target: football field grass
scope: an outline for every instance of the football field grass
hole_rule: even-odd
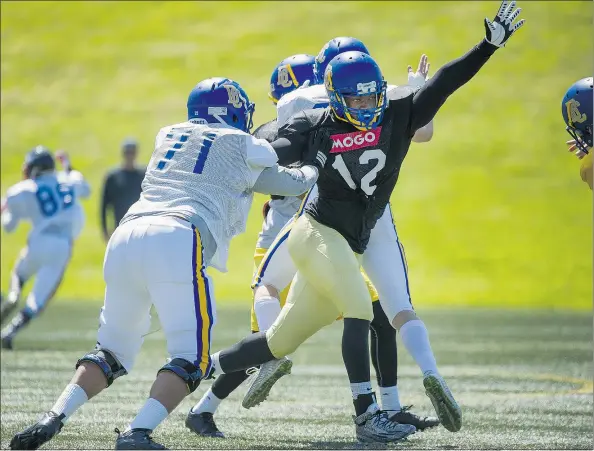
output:
[[[536,310],[446,309],[420,310],[430,330],[433,347],[442,371],[463,410],[464,424],[461,432],[452,434],[441,427],[411,436],[406,442],[390,446],[408,449],[593,449],[592,320],[590,313]],[[154,438],[172,449],[338,449],[361,448],[354,440],[351,397],[340,354],[341,322],[316,334],[294,354],[293,374],[280,380],[265,403],[251,410],[242,409],[240,402],[246,387],[241,388],[222,404],[216,417],[219,427],[227,434],[227,439],[203,439],[192,435],[183,425],[186,413],[211,382],[205,382],[155,431]],[[1,448],[6,449],[13,433],[35,421],[41,412],[49,409],[71,376],[76,360],[93,347],[95,338],[99,305],[90,303],[56,303],[15,341],[15,350],[1,352]],[[144,401],[156,372],[164,362],[165,350],[162,333],[158,331],[147,336],[142,353],[132,374],[117,380],[111,388],[86,405],[71,419],[58,437],[44,448],[51,449],[108,449],[113,447],[115,438],[114,427],[125,428]],[[430,402],[424,395],[419,371],[403,349],[399,347],[399,390],[404,404],[413,404],[416,412],[428,414],[433,412]],[[213,332],[213,349],[217,350],[242,338],[249,329],[247,305],[219,307],[219,321]],[[154,320],[152,331],[159,327]]]

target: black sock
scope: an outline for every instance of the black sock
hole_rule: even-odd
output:
[[[219,355],[219,363],[221,368],[224,373],[230,373],[245,370],[249,368],[258,366],[275,358],[268,345],[265,332],[259,332],[249,336],[232,346],[221,351]]]
[[[374,318],[370,325],[371,341],[371,357],[372,363],[376,372],[377,382],[380,387],[391,387],[397,385],[397,356],[396,331],[391,325],[379,301],[373,303]]]
[[[367,410],[372,404],[377,403],[376,398],[374,393],[370,393],[366,394],[360,394],[357,398],[353,400],[354,408],[355,408],[356,416],[359,416],[366,412]]]
[[[353,318],[344,318],[344,324],[342,340],[342,354],[347,373],[350,383],[358,383],[370,381],[369,329],[370,325],[370,321]]]
[[[19,330],[27,325],[33,316],[29,311],[24,309],[15,316],[10,323],[3,329],[2,333],[2,337],[10,336],[13,337]]]
[[[224,399],[227,397],[245,381],[249,377],[246,371],[236,371],[238,372],[226,373],[218,376],[210,388],[215,396],[220,399]]]

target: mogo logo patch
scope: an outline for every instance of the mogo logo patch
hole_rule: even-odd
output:
[[[378,144],[382,128],[381,126],[375,129],[367,131],[362,131],[344,134],[332,135],[331,137],[333,144],[330,153],[341,153],[359,149],[371,146],[375,146]]]

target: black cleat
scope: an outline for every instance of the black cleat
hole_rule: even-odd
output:
[[[142,429],[138,428],[132,429],[126,432],[122,433],[116,427],[115,431],[118,435],[115,447],[116,450],[163,450],[167,449],[162,445],[154,441],[150,435],[152,431],[149,429]]]
[[[8,335],[1,338],[1,347],[2,349],[11,350],[13,349],[13,342],[12,344],[13,337],[10,335]]]
[[[197,413],[190,411],[187,416],[185,423],[186,427],[198,435],[203,437],[220,438],[224,438],[224,434],[217,427],[212,413],[208,412]]]
[[[440,423],[439,419],[435,417],[420,416],[410,411],[413,406],[411,405],[402,407],[400,411],[389,411],[388,413],[393,415],[390,416],[390,420],[401,424],[407,424],[415,426],[416,430],[422,431],[428,428],[431,428],[439,425]]]
[[[10,449],[15,450],[35,450],[50,440],[59,433],[63,426],[62,420],[64,415],[58,415],[51,411],[44,414],[41,419],[34,425],[16,434],[10,442]]]

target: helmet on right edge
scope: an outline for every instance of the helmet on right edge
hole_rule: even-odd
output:
[[[588,77],[575,82],[567,91],[562,101],[562,112],[563,118],[566,124],[566,130],[576,142],[577,147],[583,152],[588,153],[593,146],[593,77]]]

